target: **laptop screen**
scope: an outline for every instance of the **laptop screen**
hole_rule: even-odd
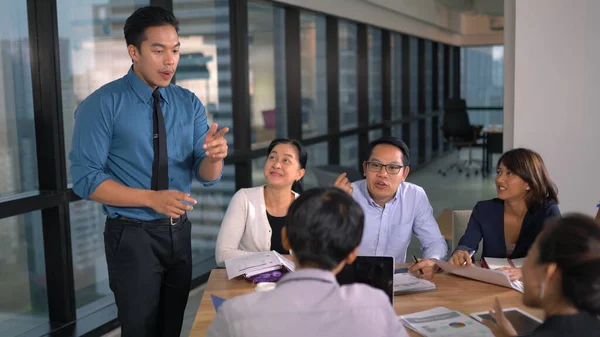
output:
[[[394,295],[393,290],[394,262],[394,257],[378,256],[358,256],[353,263],[344,267],[336,276],[337,280],[340,285],[355,283],[363,283],[382,290],[387,294],[392,304]]]

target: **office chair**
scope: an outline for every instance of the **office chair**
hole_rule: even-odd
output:
[[[450,254],[452,254],[458,245],[459,242],[465,232],[470,218],[473,210],[453,210],[452,213],[452,241],[451,250]],[[479,244],[478,249],[474,257],[476,261],[480,261],[482,253],[483,240],[481,240]]]
[[[444,142],[452,147],[457,149],[457,154],[456,161],[452,163],[444,169],[437,171],[445,177],[450,170],[457,169],[458,173],[466,172],[467,178],[472,174],[478,175],[481,171],[482,163],[474,167],[473,163],[481,161],[472,159],[472,147],[480,145],[478,142],[481,127],[477,126],[471,125],[466,107],[466,103],[464,99],[448,99],[445,103],[445,109],[443,118],[442,131]],[[468,160],[461,160],[460,156],[462,148],[468,148],[469,152]]]

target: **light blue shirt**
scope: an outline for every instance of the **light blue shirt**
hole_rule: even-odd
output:
[[[87,200],[102,182],[111,179],[128,187],[151,190],[152,166],[154,157],[153,136],[153,89],[139,78],[131,68],[124,77],[104,85],[89,96],[80,104],[75,112],[75,122],[70,159],[74,193]],[[164,88],[160,88],[162,109],[167,135],[167,148],[169,164],[169,189],[190,193],[193,176],[206,186],[214,184],[221,178],[211,182],[205,181],[199,176],[198,170],[201,162],[206,156],[203,146],[205,136],[209,130],[204,106],[190,90],[171,84]],[[104,205],[103,210],[110,217],[124,216],[141,220],[150,220],[167,217],[150,208],[114,207]]]
[[[302,337],[311,336],[376,337],[408,337],[408,334],[400,322],[386,294],[382,291],[363,284],[339,285],[334,274],[329,271],[314,269],[301,269],[283,276],[278,282],[275,289],[267,292],[255,292],[226,300],[219,309],[207,332],[207,337]]]
[[[372,256],[393,256],[396,263],[405,263],[407,248],[411,240],[412,234],[416,235],[421,244],[422,257],[426,259],[432,258],[443,259],[447,254],[447,244],[433,215],[433,211],[425,192],[421,187],[407,182],[401,183],[394,198],[387,203],[384,208],[375,203],[368,191],[366,179],[352,183],[353,191],[353,197],[361,206],[365,215],[365,225],[362,239],[359,249],[359,255]]]

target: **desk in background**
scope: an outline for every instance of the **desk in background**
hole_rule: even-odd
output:
[[[422,311],[440,306],[459,311],[467,315],[474,312],[486,311],[492,308],[494,298],[498,297],[504,307],[517,307],[542,319],[542,311],[525,307],[521,301],[522,294],[514,290],[468,279],[444,273],[436,274],[434,281],[438,289],[434,291],[395,296],[394,301],[394,309],[398,315],[402,315]],[[215,269],[211,272],[189,337],[204,337],[209,326],[216,314],[213,305],[210,294],[227,299],[253,292],[254,288],[253,284],[243,279],[227,280],[225,269]],[[407,329],[409,336],[419,336],[419,334]]]

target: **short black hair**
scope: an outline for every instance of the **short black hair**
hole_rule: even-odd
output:
[[[539,253],[539,258],[537,262],[542,264],[555,263],[562,279],[562,293],[578,310],[587,312],[595,316],[600,315],[600,227],[591,217],[580,214],[569,214],[561,218],[553,218],[547,222],[544,230],[540,233],[538,245]]]
[[[297,149],[298,153],[298,160],[300,165],[302,169],[306,169],[307,162],[308,156],[307,152],[303,145],[296,139],[279,138],[272,141],[269,146],[267,152],[267,157],[276,145],[281,144],[291,144]],[[297,193],[303,193],[303,177],[301,179],[295,182],[292,186],[292,190]]]
[[[307,190],[298,197],[290,206],[285,225],[288,241],[291,247],[293,254],[301,265],[310,265],[322,269],[331,270],[338,266],[361,242],[364,225],[364,216],[361,206],[347,193],[340,189],[333,187],[320,187]]]
[[[123,30],[127,46],[134,45],[139,50],[141,50],[141,44],[146,38],[145,32],[147,28],[169,25],[173,26],[178,33],[179,31],[179,22],[172,12],[161,7],[157,6],[146,6],[137,9],[126,20]]]
[[[372,154],[374,148],[378,145],[383,144],[387,144],[392,145],[398,148],[402,153],[403,166],[410,166],[410,152],[408,146],[400,138],[392,136],[384,136],[371,142],[368,149],[367,158],[364,160],[369,160]]]

